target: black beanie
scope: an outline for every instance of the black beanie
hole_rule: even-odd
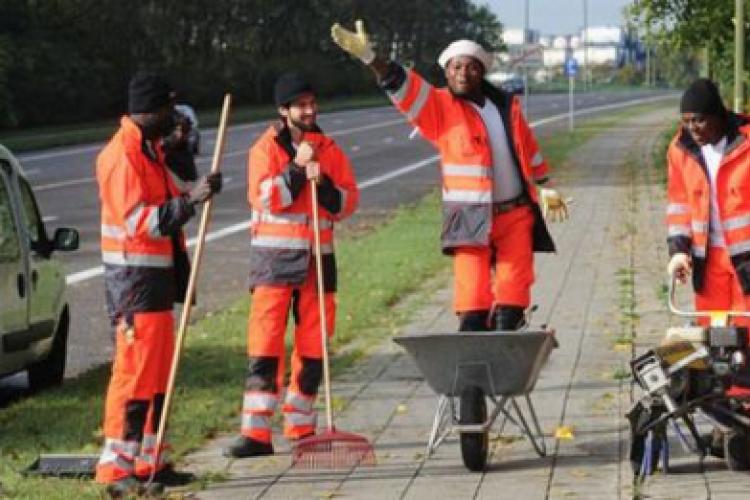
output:
[[[312,85],[298,73],[285,73],[277,79],[274,88],[274,100],[277,106],[287,106],[297,98],[306,93],[314,93]]]
[[[173,89],[165,79],[156,73],[144,72],[137,72],[129,82],[128,109],[129,113],[150,113],[155,112],[170,102],[174,95]]]
[[[702,78],[695,81],[686,89],[681,98],[680,109],[680,113],[697,113],[709,115],[723,115],[726,111],[717,87],[710,79]]]

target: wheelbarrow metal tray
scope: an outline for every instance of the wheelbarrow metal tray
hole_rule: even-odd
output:
[[[533,390],[540,371],[555,343],[552,331],[516,331],[480,332],[459,332],[405,335],[392,339],[410,353],[428,384],[436,393],[449,396],[459,396],[466,386],[479,386],[488,394],[512,396],[527,394]]]

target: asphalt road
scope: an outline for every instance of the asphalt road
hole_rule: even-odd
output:
[[[94,176],[94,161],[103,144],[92,144],[22,154],[19,158],[35,191],[50,235],[56,227],[75,227],[81,234],[81,247],[77,252],[56,254],[66,265],[68,274],[68,296],[72,319],[69,342],[67,377],[74,376],[111,358],[112,350],[111,334],[105,312],[99,250],[99,204]],[[385,214],[399,205],[414,202],[437,184],[436,153],[432,146],[418,137],[410,137],[412,129],[390,106],[325,114],[319,117],[320,127],[336,140],[352,161],[362,192],[360,213],[342,226],[347,230]],[[224,189],[214,204],[214,213],[198,291],[200,305],[195,311],[197,316],[216,309],[239,296],[246,287],[247,260],[249,248],[246,228],[249,214],[246,198],[246,165],[248,148],[269,123],[259,122],[230,127],[222,166],[225,182]],[[674,94],[636,91],[630,92],[577,94],[576,107],[589,113],[607,113],[610,109],[633,103],[670,97]],[[538,127],[567,126],[568,95],[564,94],[532,95],[528,108],[529,120]],[[199,170],[208,171],[216,130],[203,130]],[[192,221],[187,231],[193,236],[197,224]],[[3,384],[24,384],[17,377]]]

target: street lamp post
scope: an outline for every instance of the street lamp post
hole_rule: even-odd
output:
[[[583,44],[583,89],[587,90],[590,85],[589,78],[588,51],[588,0],[583,0],[583,8],[584,24],[582,46]]]
[[[524,0],[524,19],[523,42],[523,55],[522,62],[524,65],[524,98],[523,107],[524,115],[528,117],[528,101],[529,97],[528,74],[528,61],[526,60],[528,47],[527,48],[529,25],[529,0]]]

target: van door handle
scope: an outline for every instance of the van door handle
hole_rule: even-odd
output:
[[[20,272],[17,276],[17,289],[19,297],[24,298],[26,292],[25,287],[25,283],[24,274]]]
[[[33,270],[31,276],[32,285],[32,289],[36,289],[37,284],[39,276],[37,270]]]

